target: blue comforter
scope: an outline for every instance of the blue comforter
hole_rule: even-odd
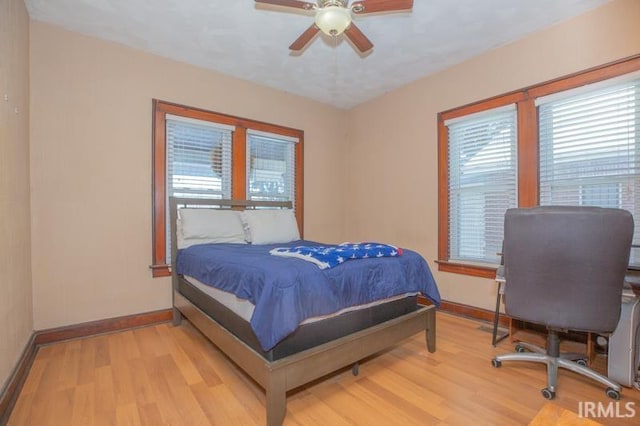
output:
[[[177,274],[191,276],[206,284],[234,294],[253,303],[255,307],[250,323],[263,349],[268,351],[297,328],[305,319],[334,313],[342,309],[410,292],[419,292],[435,304],[440,305],[440,296],[435,282],[426,262],[418,253],[405,249],[402,256],[353,260],[334,268],[322,270],[313,264],[299,259],[273,256],[268,252],[275,247],[307,245],[321,245],[311,241],[299,240],[287,244],[265,245],[227,244],[201,244],[179,250],[176,264]]]

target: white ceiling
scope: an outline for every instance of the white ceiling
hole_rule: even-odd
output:
[[[525,35],[582,13],[610,0],[414,0],[413,11],[406,13],[376,14],[356,17],[355,22],[374,44],[374,50],[364,58],[342,38],[319,37],[300,55],[292,55],[287,47],[312,23],[312,13],[255,4],[253,0],[25,0],[31,18],[163,56],[214,70],[342,108],[349,108],[424,76],[447,68],[488,50],[511,42]]]

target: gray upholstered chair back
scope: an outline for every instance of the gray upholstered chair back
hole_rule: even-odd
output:
[[[506,214],[504,231],[505,309],[509,316],[555,328],[609,333],[615,329],[620,316],[622,288],[627,267],[634,225],[632,215],[625,210],[590,207],[545,206],[526,209],[509,209]]]

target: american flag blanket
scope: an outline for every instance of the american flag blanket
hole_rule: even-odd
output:
[[[308,246],[280,247],[270,250],[271,255],[297,258],[314,263],[321,269],[332,268],[341,264],[348,260],[387,257],[396,257],[402,255],[402,249],[391,245],[369,242],[364,243],[344,243],[339,245],[325,246]]]

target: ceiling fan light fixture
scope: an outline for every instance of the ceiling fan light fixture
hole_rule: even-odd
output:
[[[341,34],[348,28],[351,23],[352,19],[350,10],[346,8],[338,6],[328,6],[317,10],[315,17],[315,24],[322,32],[330,36],[336,36]]]

